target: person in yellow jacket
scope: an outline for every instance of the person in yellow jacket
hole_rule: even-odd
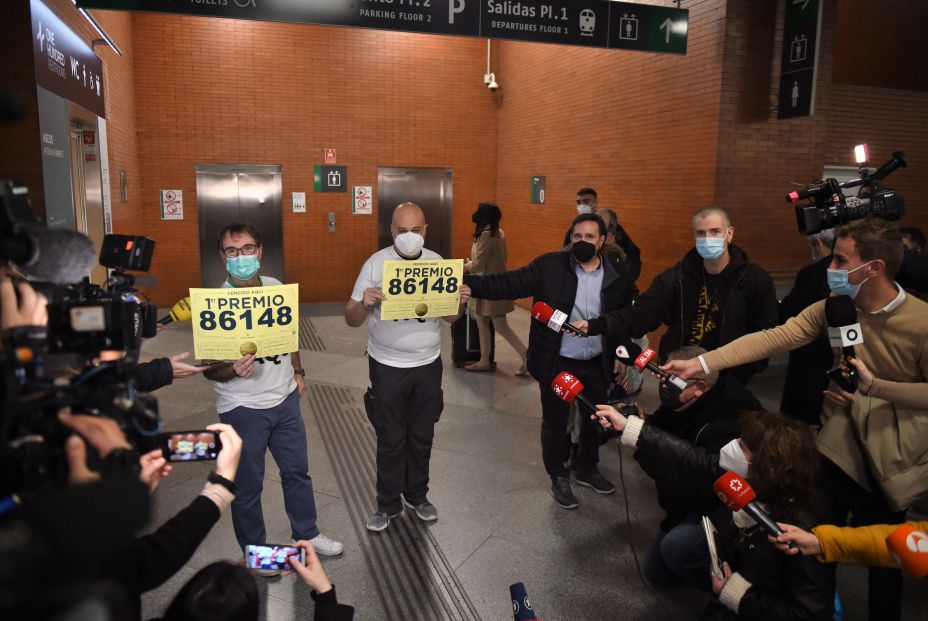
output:
[[[858,527],[842,527],[831,525],[822,525],[814,527],[810,533],[794,525],[779,523],[784,533],[775,538],[767,537],[779,549],[789,555],[803,554],[808,556],[815,555],[820,562],[851,563],[865,565],[899,568],[899,561],[893,557],[886,543],[886,538],[898,528],[900,524],[882,524]],[[920,532],[928,532],[928,521],[907,522]],[[793,542],[794,548],[787,547],[787,542]]]

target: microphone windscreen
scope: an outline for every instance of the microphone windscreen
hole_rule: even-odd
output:
[[[554,313],[554,309],[546,303],[538,301],[534,303],[531,311],[532,317],[536,320],[546,323],[550,320]]]
[[[846,326],[858,323],[857,312],[852,299],[849,296],[844,295],[840,296],[833,296],[826,299],[825,308],[826,319],[829,326],[834,327]]]
[[[626,364],[633,362],[642,352],[642,348],[632,341],[623,341],[616,349],[616,354],[620,361]]]
[[[526,590],[523,583],[519,582],[509,586],[510,591],[514,621],[539,621],[528,598]]]
[[[552,389],[558,397],[568,403],[572,403],[583,389],[583,385],[577,377],[567,372],[561,372],[551,383]]]
[[[920,578],[928,576],[928,534],[918,530],[911,524],[906,523],[900,526],[886,538],[886,544],[892,556],[906,573],[915,577]]]
[[[187,297],[175,303],[170,312],[170,316],[173,321],[178,322],[188,321],[191,320],[192,315],[190,307],[190,298]]]
[[[714,483],[713,487],[720,500],[732,511],[741,511],[746,505],[755,500],[756,496],[754,491],[744,478],[737,473],[729,471],[724,474]]]
[[[88,275],[97,262],[96,252],[93,241],[85,235],[68,229],[44,229],[36,228],[29,231],[30,236],[36,245],[35,257],[25,265],[20,265],[21,272],[33,279],[56,284],[71,284],[79,282]]]

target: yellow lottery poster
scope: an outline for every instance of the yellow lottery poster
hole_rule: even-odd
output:
[[[380,317],[384,320],[426,318],[454,315],[458,313],[463,272],[463,259],[451,259],[449,260],[397,260],[385,261],[382,284],[382,290],[387,299],[381,303]]]
[[[291,353],[298,350],[299,322],[298,284],[288,284],[262,287],[210,288],[191,288],[190,292],[195,358],[203,360],[236,360],[247,353],[262,357]]]

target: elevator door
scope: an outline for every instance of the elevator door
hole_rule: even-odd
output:
[[[102,182],[99,158],[98,137],[97,127],[78,118],[73,118],[71,122],[70,137],[70,154],[71,176],[75,229],[89,237],[94,243],[97,250],[101,248],[105,230],[103,207]],[[92,268],[90,275],[92,283],[103,285],[107,277],[107,269],[98,264]]]
[[[424,211],[428,227],[425,243],[425,247],[438,253],[445,258],[451,258],[452,186],[452,170],[443,168],[407,168],[383,167],[378,169],[378,183],[379,247],[383,248],[393,244],[390,228],[393,210],[399,203],[410,202],[418,204]]]
[[[218,235],[225,226],[235,223],[250,223],[256,228],[261,237],[263,252],[259,273],[284,280],[281,202],[281,188],[282,176],[281,167],[276,165],[246,165],[198,164],[196,168],[197,182],[197,205],[199,222],[201,281],[203,287],[219,287],[227,276],[223,261],[219,257],[217,250]]]

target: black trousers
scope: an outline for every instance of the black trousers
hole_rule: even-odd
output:
[[[564,438],[567,428],[569,409],[569,404],[560,399],[551,388],[552,377],[545,381],[539,382],[542,410],[541,440],[543,461],[547,472],[552,478],[569,476],[564,464],[568,456],[568,448]],[[590,360],[581,360],[559,357],[557,363],[557,373],[564,371],[571,373],[577,377],[584,386],[583,395],[594,404],[606,403],[606,385],[600,356]],[[588,408],[578,401],[581,421],[580,430],[580,444],[577,456],[577,468],[579,472],[588,472],[597,468],[600,437],[596,427],[598,423],[590,420],[591,413]]]
[[[435,425],[443,411],[442,374],[441,357],[424,366],[408,368],[392,367],[378,362],[371,357],[369,363],[371,386],[364,399],[368,417],[375,429],[377,440],[377,509],[393,514],[402,510],[401,494],[413,505],[426,501],[429,478],[429,464]]]
[[[898,524],[905,520],[905,512],[894,512],[879,491],[868,492],[851,479],[837,466],[825,457],[820,458],[820,485],[827,503],[825,515],[827,523],[845,526],[848,514],[852,514],[851,525],[856,526],[879,524]],[[870,621],[898,621],[901,617],[902,575],[900,570],[880,567],[868,567],[868,604]]]

